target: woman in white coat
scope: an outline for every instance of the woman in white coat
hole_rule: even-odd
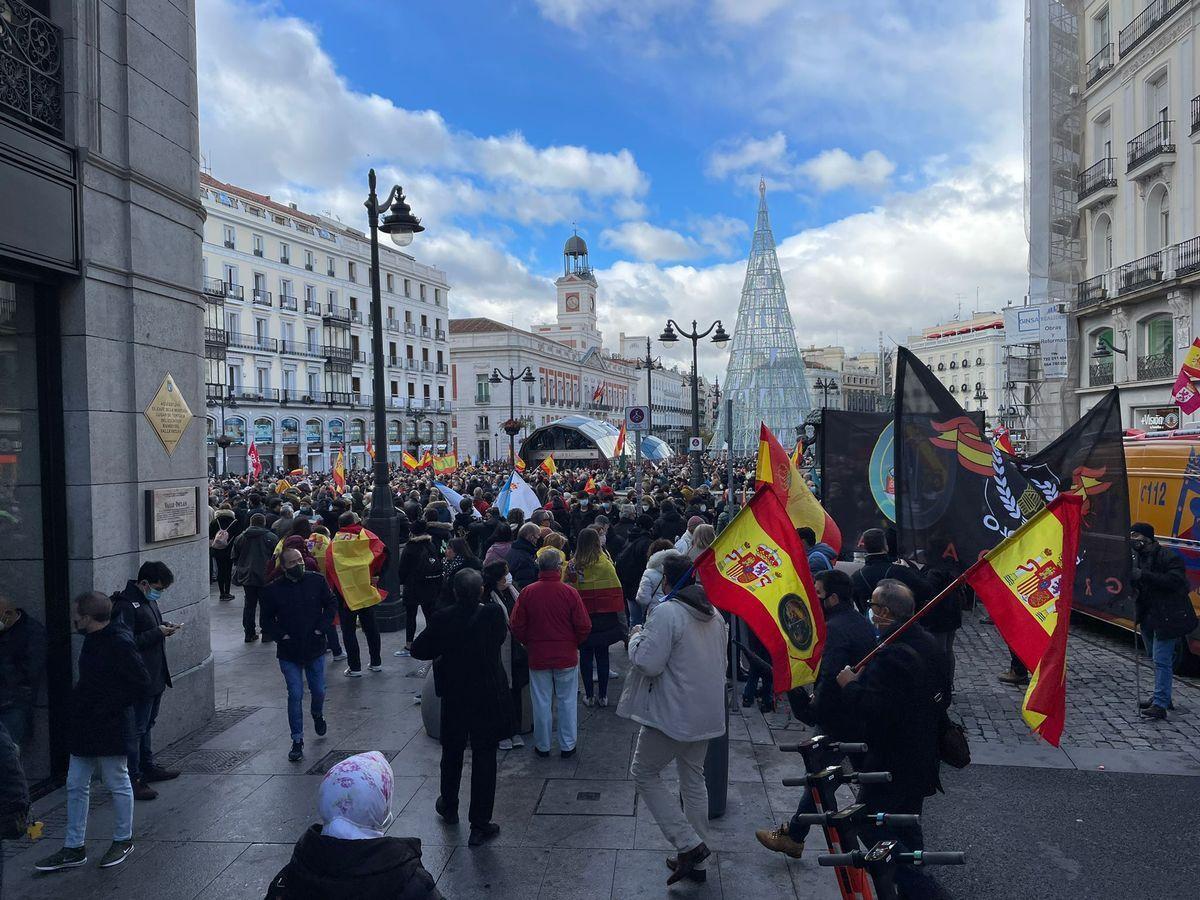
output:
[[[642,617],[643,621],[670,590],[670,586],[664,585],[662,563],[668,553],[675,551],[670,540],[660,538],[654,541],[649,548],[650,554],[635,597],[636,601],[642,609]]]

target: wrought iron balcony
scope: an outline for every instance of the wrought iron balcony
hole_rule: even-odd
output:
[[[1143,41],[1175,12],[1187,4],[1189,0],[1153,0],[1124,28],[1119,31],[1119,52],[1123,56]]]
[[[432,335],[431,329],[426,326],[422,326],[420,331],[421,337],[426,338],[430,338]]]
[[[264,252],[262,248],[253,248],[253,255],[260,258],[264,256]]]
[[[1114,49],[1112,43],[1108,43],[1089,59],[1086,66],[1086,81],[1085,86],[1090,86],[1114,67]]]
[[[222,279],[206,275],[203,279],[203,292],[208,303],[220,304],[224,302],[226,291],[226,286]]]
[[[433,369],[433,363],[428,360],[421,360],[421,371],[426,372],[431,372]]]
[[[416,327],[415,323],[409,322],[405,322],[404,327],[404,334],[415,335],[416,333]]]
[[[1127,145],[1127,170],[1132,170],[1141,164],[1161,154],[1175,152],[1175,146],[1172,140],[1172,120],[1157,122],[1145,131],[1129,141]]]
[[[241,301],[244,300],[244,289],[242,285],[227,282],[223,283],[225,299]]]
[[[259,388],[239,387],[230,392],[236,400],[240,402],[278,402],[280,398],[280,393],[278,389],[266,388]]]
[[[1121,265],[1116,271],[1118,293],[1123,294],[1162,281],[1162,255],[1160,251],[1134,261]]]
[[[304,314],[309,315],[320,316],[322,313],[322,307],[320,303],[313,299],[306,299],[304,303]]]
[[[400,357],[393,355],[387,357],[387,366],[392,367],[398,368],[402,365]]]
[[[350,309],[330,304],[326,304],[323,314],[323,319],[349,323],[351,319]]]
[[[205,387],[205,394],[206,400],[218,401],[227,400],[231,397],[227,387],[223,384],[206,382]]]
[[[436,329],[436,340],[440,341],[444,341],[447,339],[447,335],[446,331],[441,329]]]
[[[228,332],[220,328],[206,326],[204,330],[205,332],[205,339],[206,345],[224,347],[228,345],[229,341],[229,337]]]
[[[280,263],[285,264],[290,264],[290,257],[286,255],[281,255],[279,259]]]
[[[1191,99],[1191,133],[1194,134],[1200,129],[1200,95]]]
[[[294,312],[298,310],[298,298],[292,295],[281,294],[279,297],[279,307],[282,309],[289,310]]]
[[[273,303],[271,292],[257,288],[252,290],[252,302],[257,305],[270,307]]]
[[[349,365],[352,361],[352,352],[349,348],[330,345],[324,345],[323,350],[323,355],[328,361],[343,362]]]
[[[362,311],[355,309],[351,309],[350,314],[350,319],[353,324],[363,324],[364,320],[364,316]]]
[[[416,370],[418,366],[418,361],[414,358],[408,356],[405,360],[405,368],[409,370]]]
[[[1105,188],[1116,188],[1117,184],[1115,172],[1115,158],[1109,157],[1100,160],[1086,169],[1078,175],[1077,190],[1077,201],[1081,201],[1093,194]]]
[[[1094,386],[1111,385],[1113,382],[1113,361],[1110,355],[1108,358],[1093,362],[1089,366],[1089,385]]]
[[[449,374],[449,370],[448,366],[444,363],[438,363],[437,366],[437,373],[444,375]]]
[[[387,407],[390,409],[394,409],[401,410],[405,408],[405,402],[404,398],[397,395],[393,395],[387,398]]]
[[[385,329],[389,332],[396,333],[400,333],[400,324],[398,320],[392,319],[385,319]]]
[[[301,341],[289,340],[282,340],[280,343],[280,352],[285,354],[298,355],[313,358],[322,358],[324,355],[321,347],[316,345],[311,345]]]
[[[265,352],[278,352],[278,342],[275,338],[263,337],[252,334],[244,334],[234,333],[229,335],[229,347]]]
[[[282,389],[280,393],[280,403],[285,405],[290,403],[307,404],[311,405],[320,402],[320,393],[310,393],[294,389]]]
[[[326,403],[332,405],[347,406],[351,405],[351,394],[347,392],[334,392],[326,391],[324,395]],[[331,444],[335,443],[332,436],[331,434]]]
[[[1100,303],[1107,297],[1106,278],[1105,274],[1101,274],[1078,283],[1076,307],[1080,309],[1089,307]]]
[[[1174,374],[1173,367],[1173,354],[1169,351],[1164,353],[1138,357],[1137,362],[1137,374],[1138,380],[1148,380],[1169,378]]]
[[[0,0],[0,112],[58,137],[63,137],[63,34],[61,29],[50,20],[19,0]]]
[[[363,351],[359,350],[357,351],[352,351],[352,356],[353,362],[360,364],[365,364],[367,361],[367,354]]]
[[[224,247],[227,249],[235,249],[235,245],[234,241],[228,240],[224,240]]]
[[[336,273],[334,268],[330,267],[331,268],[327,268],[327,277],[335,277]]]

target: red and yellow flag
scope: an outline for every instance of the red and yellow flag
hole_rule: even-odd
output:
[[[1065,720],[1066,650],[1084,498],[1072,492],[1060,496],[1034,516],[1027,524],[992,550],[965,574],[965,579],[976,592],[1011,649],[1034,674],[1022,705],[1022,715],[1029,726],[1054,746],[1058,746]]]
[[[332,474],[333,480],[339,491],[344,492],[346,484],[344,462],[344,455],[343,451],[339,450],[333,469]]]
[[[440,476],[452,474],[457,470],[458,466],[456,454],[449,454],[441,456],[432,456],[432,466],[435,473]]]
[[[372,461],[373,463],[375,459],[375,454],[371,438],[367,437],[365,444],[365,451]]]
[[[558,470],[553,458],[553,454],[549,454],[542,462],[538,468],[548,476],[553,476]]]
[[[411,471],[415,470],[419,467],[420,463],[417,458],[406,451],[402,452],[402,465]]]
[[[781,693],[815,681],[825,642],[825,623],[809,570],[806,552],[776,491],[758,491],[742,511],[738,513],[713,544],[697,558],[695,567],[711,603],[744,619],[769,652],[773,663],[774,692]]]
[[[527,466],[524,460],[518,455],[515,460],[515,467],[516,471],[522,473],[526,471]]]
[[[432,466],[433,462],[433,457],[430,450],[426,450],[423,454],[418,465],[419,468],[424,468]]]
[[[802,456],[802,442],[797,440],[793,451],[789,458],[792,465],[798,469]]]
[[[592,494],[596,493],[596,484],[595,486],[594,478],[589,476],[585,485],[583,489],[585,493]]]
[[[992,431],[992,438],[994,445],[1004,453],[1011,457],[1015,457],[1017,454],[1011,440],[1011,436],[1009,430],[1003,426],[995,426]]]
[[[956,450],[961,464],[968,470],[985,477],[991,477],[993,473],[993,460],[991,444],[980,433],[979,425],[969,417],[964,415],[952,419],[946,422],[932,422],[931,425],[938,435],[930,439],[932,444],[943,449]]]
[[[614,450],[614,456],[620,456],[624,455],[624,452],[626,440],[626,423],[623,419],[619,427],[619,432],[616,444]]]
[[[799,471],[775,436],[765,424],[760,424],[760,437],[755,488],[759,491],[765,484],[775,494],[788,513],[794,528],[809,527],[814,531],[818,541],[826,543],[837,553],[841,551],[842,537],[836,524],[812,494]]]

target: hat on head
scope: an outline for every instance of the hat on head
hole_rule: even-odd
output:
[[[1152,525],[1144,522],[1138,522],[1131,525],[1130,532],[1140,534],[1151,540],[1155,540],[1155,533]]]

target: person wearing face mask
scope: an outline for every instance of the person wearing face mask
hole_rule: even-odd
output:
[[[818,733],[836,740],[854,740],[853,725],[846,720],[841,688],[837,682],[837,673],[864,658],[876,645],[875,627],[855,609],[852,599],[853,591],[850,577],[841,570],[826,570],[813,575],[815,591],[824,611],[826,631],[826,641],[821,664],[811,697],[806,688],[801,687],[789,692],[788,698],[794,714],[798,720],[816,728]],[[811,791],[803,791],[794,817],[777,828],[756,830],[757,840],[765,847],[793,858],[801,858],[809,826],[799,824],[796,817],[816,811]],[[837,764],[841,760],[830,754],[824,765]],[[851,760],[855,768],[860,769],[858,758]]]
[[[295,548],[287,548],[281,556],[283,576],[270,584],[263,591],[264,628],[276,641],[276,656],[285,681],[288,697],[288,716],[292,745],[288,757],[293,763],[303,758],[304,731],[303,700],[305,679],[311,694],[311,713],[316,736],[324,736],[328,727],[323,715],[325,692],[325,653],[328,632],[338,603],[324,577],[306,569],[303,555]]]
[[[172,683],[165,648],[166,640],[179,632],[182,626],[165,620],[160,609],[160,601],[175,579],[171,570],[161,561],[148,561],[140,567],[136,581],[130,580],[122,592],[113,596],[113,619],[130,630],[150,679],[150,688],[133,706],[128,755],[128,771],[133,785],[134,797],[139,801],[154,800],[158,794],[149,784],[174,779],[181,773],[154,765],[152,748],[152,732],[165,691]]]
[[[45,670],[46,647],[45,628],[41,623],[16,606],[4,595],[0,593],[0,722],[7,730],[13,742],[19,747],[24,743],[32,720],[33,710]]]
[[[127,766],[128,707],[145,696],[152,681],[129,629],[114,618],[114,602],[100,592],[88,592],[77,597],[72,604],[74,629],[84,637],[77,662],[78,677],[72,692],[68,737],[70,757],[67,779],[67,822],[63,848],[35,864],[36,871],[47,872],[81,866],[88,861],[85,843],[92,777],[98,772],[112,798],[114,829],[112,843],[101,860],[100,867],[119,866],[133,849],[132,835],[134,799]]]
[[[948,663],[934,638],[918,622],[905,630],[893,642],[882,648],[858,674],[850,667],[859,660],[851,660],[836,676],[848,725],[869,747],[860,771],[889,771],[892,776],[890,783],[862,786],[858,799],[872,813],[921,814],[924,799],[940,789],[938,739],[942,714],[949,701]],[[882,638],[886,638],[914,615],[914,595],[906,584],[887,577],[877,584],[870,599],[870,615]],[[923,832],[919,826],[877,828],[873,840],[898,840],[907,852],[923,850]],[[906,865],[896,871],[900,896],[939,896],[929,890],[927,876]]]
[[[422,864],[420,839],[385,836],[393,817],[391,806],[395,779],[390,765],[380,752],[372,751],[347,758],[329,769],[318,790],[318,809],[322,823],[311,825],[297,843],[290,860],[274,878],[267,891],[267,900],[306,900],[319,897],[325,900],[442,900],[433,878]]]
[[[1153,693],[1150,697],[1139,701],[1142,716],[1163,721],[1172,707],[1172,668],[1179,639],[1189,634],[1197,626],[1197,618],[1189,596],[1189,587],[1183,560],[1179,554],[1165,548],[1158,543],[1151,525],[1140,522],[1131,525],[1130,544],[1132,555],[1132,581],[1137,591],[1135,613],[1137,624],[1141,627],[1145,644],[1154,664],[1155,674]]]
[[[501,650],[501,661],[511,690],[513,707],[513,734],[500,740],[499,750],[508,750],[524,747],[524,742],[520,734],[523,723],[519,719],[527,704],[529,679],[528,674],[528,657],[520,644],[512,640],[511,632],[507,632]],[[485,601],[498,605],[503,611],[507,627],[518,595],[506,562],[499,560],[482,568]]]
[[[590,495],[585,492],[581,491],[576,495],[576,506],[571,510],[568,533],[572,547],[576,545],[580,532],[592,525],[598,513],[593,504]]]

